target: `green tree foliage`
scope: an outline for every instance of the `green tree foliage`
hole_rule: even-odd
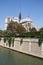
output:
[[[12,38],[10,37],[8,37],[9,48],[11,46]]]
[[[3,40],[5,44],[7,40],[5,36]]]
[[[43,28],[40,28],[39,31],[42,32],[43,32]]]
[[[23,42],[23,38],[21,38],[20,42],[20,46]]]
[[[11,44],[12,42],[12,47],[14,47],[14,43],[15,39],[13,36],[12,40]]]
[[[3,33],[3,37],[14,37],[16,35],[15,32],[10,31],[8,30],[4,30]]]
[[[4,36],[3,35],[3,31],[1,29],[0,31],[0,37]]]
[[[35,28],[30,29],[30,32],[26,32],[25,28],[21,24],[19,24],[18,23],[17,24],[15,23],[13,21],[14,25],[12,26],[12,23],[11,26],[8,25],[8,27],[7,30],[4,30],[4,31],[0,30],[0,41],[2,37],[4,38],[4,43],[7,41],[8,41],[10,47],[12,42],[12,46],[14,46],[14,39],[15,37],[21,37],[21,38],[24,38],[25,37],[25,38],[28,37],[28,38],[38,38],[39,39],[39,46],[41,45],[42,42],[43,42],[43,28],[40,28],[40,30],[38,31]],[[13,29],[13,30],[10,30]],[[21,42],[22,42],[22,39]],[[10,28],[10,27],[12,27]],[[16,32],[15,32],[16,31]]]
[[[1,38],[0,36],[0,40],[1,42]]]
[[[29,29],[31,33],[32,32],[36,32],[37,31],[35,27]]]
[[[43,41],[43,32],[40,32],[39,43],[39,47]]]

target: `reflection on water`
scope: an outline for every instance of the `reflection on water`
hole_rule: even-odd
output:
[[[43,65],[43,60],[41,59],[30,56],[16,52],[2,47],[0,47],[0,65]]]

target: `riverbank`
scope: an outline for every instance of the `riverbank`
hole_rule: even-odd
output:
[[[24,38],[22,41],[22,44],[20,41],[22,40],[20,38],[15,38],[14,42],[14,46],[13,47],[11,43],[11,47],[9,47],[8,43],[4,43],[3,40],[1,40],[0,45],[1,46],[15,51],[29,55],[34,56],[40,58],[42,58],[43,60],[43,54],[42,56],[43,52],[43,51],[40,45],[40,48],[38,44],[38,39],[34,39]]]
[[[11,50],[14,51],[24,54],[35,57],[41,59],[43,59],[43,56],[38,55],[31,53],[22,52],[14,49],[10,47],[6,47],[1,45],[0,46]]]
[[[38,58],[30,55],[28,53],[28,55],[17,51],[13,50],[3,47],[0,46],[0,65],[43,65],[43,59]]]

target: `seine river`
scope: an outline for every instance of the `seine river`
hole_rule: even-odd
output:
[[[0,47],[0,65],[43,65],[43,60],[38,58],[33,57],[28,55],[22,54],[18,52],[13,51],[2,47]]]

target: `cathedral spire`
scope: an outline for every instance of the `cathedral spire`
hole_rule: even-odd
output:
[[[19,12],[19,22],[21,19],[21,9]]]
[[[21,20],[21,10],[19,13],[19,20]]]
[[[19,23],[22,17],[21,14],[21,0],[19,3],[19,17],[18,15],[19,19]]]

